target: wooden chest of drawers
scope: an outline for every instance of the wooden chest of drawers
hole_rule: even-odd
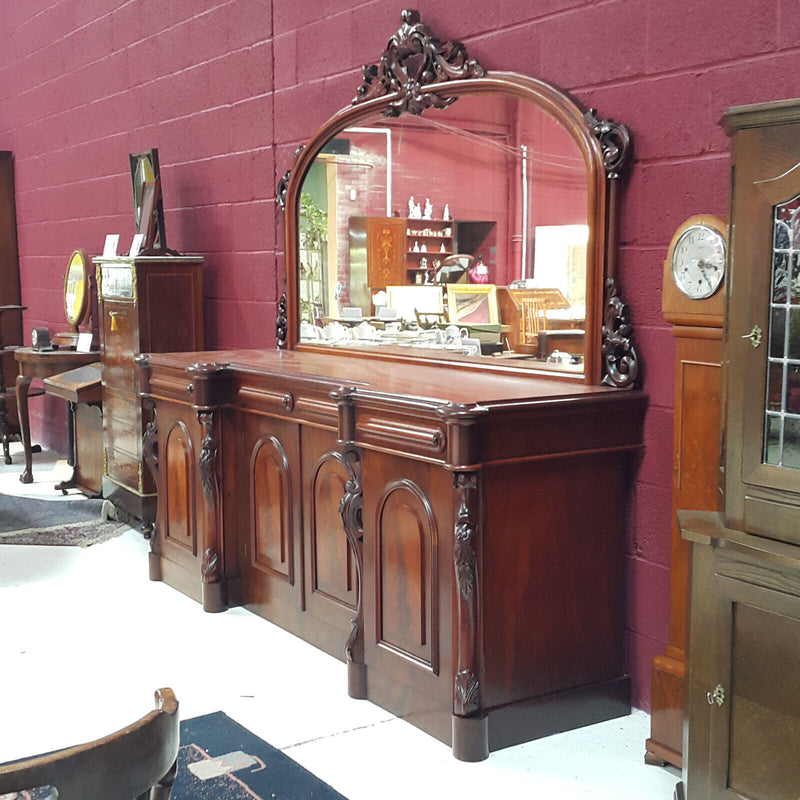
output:
[[[101,323],[104,425],[104,461],[103,492],[105,497],[143,523],[145,530],[149,529],[155,516],[155,484],[143,462],[142,435],[149,420],[142,407],[134,363],[135,356],[144,352],[176,352],[201,349],[203,345],[201,256],[142,256],[136,257],[95,258]]]

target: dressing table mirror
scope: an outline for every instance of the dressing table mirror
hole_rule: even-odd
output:
[[[599,118],[552,85],[516,74],[485,72],[458,42],[441,42],[420,22],[418,12],[406,11],[378,66],[367,67],[355,101],[325,123],[299,154],[277,191],[285,206],[287,277],[278,317],[278,349],[142,355],[138,360],[142,398],[155,410],[142,447],[157,480],[158,513],[151,541],[150,573],[199,601],[208,612],[240,604],[346,662],[348,694],[376,703],[452,746],[456,758],[475,761],[502,747],[630,712],[630,681],[624,669],[624,543],[631,461],[642,445],[645,398],[635,387],[639,366],[614,271],[614,211],[619,173],[627,159],[628,134],[623,126]]]

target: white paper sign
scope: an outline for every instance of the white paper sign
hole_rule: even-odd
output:
[[[103,257],[107,258],[116,256],[119,242],[119,234],[108,234],[105,239],[103,253]]]
[[[92,332],[79,332],[76,347],[76,352],[87,353],[91,352],[93,340],[93,336]]]
[[[134,258],[138,256],[144,244],[145,240],[145,234],[141,233],[136,233],[133,238],[129,254],[130,257]]]

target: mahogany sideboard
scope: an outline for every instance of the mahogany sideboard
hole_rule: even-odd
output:
[[[457,758],[478,761],[494,749],[629,713],[629,680],[623,669],[623,552],[629,467],[642,445],[644,394],[548,378],[474,373],[425,365],[330,357],[324,353],[279,350],[148,355],[138,357],[143,395],[157,412],[145,435],[145,456],[157,473],[158,513],[151,545],[151,575],[197,599],[210,612],[240,604],[347,662],[350,695],[369,699],[450,744]]]

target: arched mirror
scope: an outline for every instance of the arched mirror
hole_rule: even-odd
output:
[[[66,320],[72,332],[77,332],[79,327],[86,318],[89,311],[90,297],[89,276],[89,262],[85,252],[79,249],[73,252],[69,260],[64,280],[64,304]]]
[[[364,67],[364,81],[351,105],[334,115],[299,153],[293,169],[284,180],[287,234],[287,295],[277,331],[280,346],[405,360],[426,359],[466,368],[557,374],[591,383],[632,386],[638,370],[626,307],[619,298],[614,271],[614,201],[619,174],[628,156],[628,134],[624,126],[598,119],[573,98],[548,83],[518,74],[484,71],[458,42],[440,43],[420,21],[418,12],[405,10],[400,30],[391,38],[379,66]]]

